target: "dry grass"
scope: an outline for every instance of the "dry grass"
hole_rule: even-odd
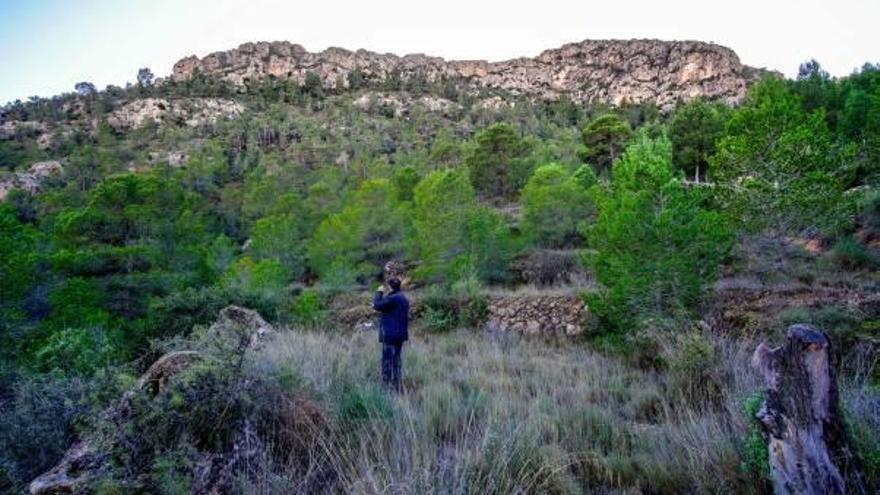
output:
[[[766,488],[759,475],[744,468],[748,419],[742,408],[743,401],[759,387],[747,364],[752,342],[715,342],[717,368],[713,372],[722,387],[706,397],[680,394],[667,374],[635,369],[576,345],[556,346],[467,332],[416,337],[404,350],[405,395],[393,396],[376,385],[379,381],[378,346],[373,333],[349,334],[290,331],[249,363],[250,372],[265,375],[296,376],[294,386],[329,409],[335,425],[330,433],[315,436],[315,457],[325,473],[319,482],[291,475],[285,487],[305,491],[317,489],[351,493],[756,493]]]

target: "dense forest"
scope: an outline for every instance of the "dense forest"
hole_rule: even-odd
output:
[[[156,358],[183,342],[206,346],[204,330],[228,304],[254,309],[276,328],[287,328],[286,352],[256,359],[245,372],[203,365],[132,425],[107,468],[88,488],[98,493],[186,493],[192,490],[193,453],[226,451],[241,422],[258,422],[289,393],[317,403],[328,415],[320,472],[308,470],[301,444],[282,463],[271,445],[265,448],[275,464],[256,475],[242,470],[235,490],[268,493],[337,491],[371,493],[399,483],[401,492],[540,492],[571,493],[604,486],[602,493],[763,492],[770,490],[759,435],[751,419],[759,386],[739,378],[754,340],[778,338],[791,322],[814,322],[832,338],[847,413],[870,486],[880,486],[880,379],[876,367],[880,246],[880,67],[868,64],[847,77],[833,79],[813,60],[792,80],[769,76],[752,85],[737,107],[696,98],[666,113],[648,103],[613,106],[538,99],[469,88],[457,80],[372,79],[354,70],[338,88],[326,88],[315,75],[299,83],[265,78],[242,87],[201,76],[182,82],[155,80],[147,68],[126,88],[78,84],[75,93],[6,104],[0,115],[0,180],[7,184],[0,208],[0,489],[15,493],[52,466],[83,432],[101,428],[102,414]],[[407,267],[407,288],[423,307],[415,324],[423,340],[406,359],[415,394],[396,400],[358,381],[373,373],[373,354],[346,358],[372,342],[338,323],[339,308],[366,303],[389,261]],[[509,392],[510,407],[499,413],[492,366],[496,345],[478,338],[485,323],[489,293],[506,292],[537,294],[566,292],[577,295],[590,311],[582,332],[565,342],[526,342],[509,353],[534,386]],[[405,442],[426,451],[439,444],[458,452],[462,468],[423,467],[450,461],[389,459],[366,438],[393,428],[382,421],[418,422]],[[720,323],[707,315],[733,313],[718,287],[744,289],[755,278],[766,292],[840,294],[806,304],[743,312]],[[510,444],[466,439],[540,414],[527,403],[566,395],[591,396],[589,409],[547,407],[540,428],[510,435]],[[125,120],[124,113],[141,101],[155,102],[163,117]],[[687,436],[704,438],[704,457],[676,441]],[[474,375],[441,389],[430,387],[463,369]],[[561,362],[594,370],[596,377],[570,377]],[[58,163],[33,186],[34,163]],[[223,426],[202,427],[218,409],[228,413]],[[373,473],[358,463],[371,458],[392,467]],[[217,105],[235,115],[207,115]],[[249,373],[248,388],[235,373]]]

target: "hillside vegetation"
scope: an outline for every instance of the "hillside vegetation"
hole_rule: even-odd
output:
[[[870,486],[880,487],[880,378],[876,368],[880,278],[880,67],[869,64],[846,78],[832,79],[812,61],[792,81],[770,76],[753,83],[739,106],[697,99],[660,109],[648,102],[613,106],[521,96],[448,78],[430,80],[349,72],[345,84],[329,86],[312,72],[301,81],[267,76],[240,86],[196,72],[184,80],[155,81],[145,68],[134,85],[100,90],[81,82],[75,94],[6,104],[0,116],[0,488],[15,493],[56,463],[75,439],[107,429],[105,411],[165,350],[191,348],[213,356],[175,381],[133,416],[105,469],[82,490],[100,493],[189,493],[198,487],[200,462],[230,455],[242,434],[254,439],[252,460],[231,470],[230,491],[249,493],[763,493],[769,490],[765,444],[754,418],[761,386],[747,362],[758,341],[779,339],[788,323],[813,322],[830,336],[847,420]],[[379,388],[375,334],[352,328],[389,262],[403,267],[416,312],[413,343],[404,350],[405,395],[395,396]],[[498,295],[578,297],[588,315],[572,337],[524,336],[487,325],[490,303]],[[203,329],[229,304],[255,309],[281,331],[276,344],[236,357],[213,348]]]

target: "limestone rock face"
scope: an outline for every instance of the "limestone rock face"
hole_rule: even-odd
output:
[[[179,121],[190,127],[213,123],[222,119],[232,119],[242,113],[244,109],[240,103],[230,100],[215,98],[191,98],[175,100],[170,100],[159,98],[146,98],[134,100],[114,111],[106,118],[108,122],[116,131],[123,131],[138,128],[150,123],[160,124],[165,121]]]
[[[446,78],[463,80],[473,89],[500,89],[514,94],[554,99],[566,94],[577,102],[599,102],[618,104],[625,102],[651,102],[668,109],[680,99],[687,100],[700,96],[737,104],[744,96],[748,83],[760,77],[765,71],[742,65],[737,55],[728,48],[714,44],[692,41],[629,40],[588,40],[548,50],[533,58],[521,58],[498,62],[476,61],[447,61],[442,58],[416,54],[402,56],[332,48],[316,53],[308,52],[300,45],[287,42],[269,42],[247,43],[231,50],[213,53],[202,58],[191,56],[178,61],[173,67],[172,80],[184,81],[198,74],[219,78],[240,85],[269,76],[303,82],[307,73],[317,73],[324,86],[348,85],[348,73],[357,70],[366,78],[381,79],[390,74],[399,75],[403,81],[420,77],[430,82]]]
[[[494,331],[511,332],[528,335],[548,337],[562,337],[578,335],[582,332],[587,313],[587,309],[579,297],[575,295],[514,295],[507,296],[491,296],[488,308],[487,329]]]
[[[44,181],[53,176],[57,176],[61,174],[63,170],[63,166],[60,161],[52,160],[46,161],[36,162],[32,164],[28,171],[24,172],[15,173],[7,178],[0,180],[0,201],[4,200],[11,190],[18,188],[33,195],[39,191]]]
[[[383,113],[400,117],[409,114],[414,107],[420,107],[430,112],[448,116],[462,109],[461,105],[446,99],[434,96],[423,96],[419,98],[412,98],[406,93],[396,93],[366,92],[354,100],[353,104],[362,110]]]

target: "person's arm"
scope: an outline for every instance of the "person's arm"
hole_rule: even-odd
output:
[[[384,297],[382,290],[377,290],[374,296],[373,303],[373,309],[380,311],[384,311],[392,307],[394,303],[394,299],[390,297]]]

